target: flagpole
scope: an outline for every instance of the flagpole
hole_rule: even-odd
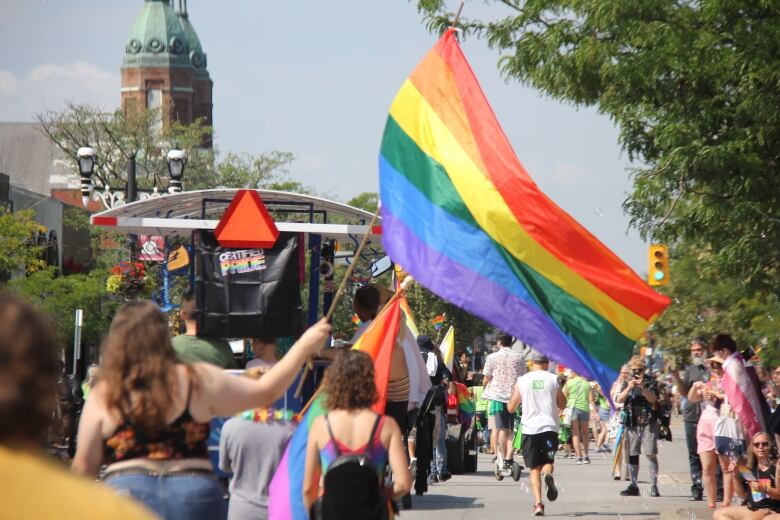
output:
[[[363,250],[368,241],[368,238],[372,233],[373,228],[379,215],[380,207],[378,206],[368,226],[368,230],[361,241],[353,256],[353,260],[349,265],[345,274],[341,281],[339,286],[335,294],[325,317],[326,321],[331,321],[337,307],[337,305],[355,268],[356,264],[359,260]],[[301,376],[298,386],[295,392],[295,397],[300,397],[303,385],[308,374],[313,368],[313,363],[311,359],[307,359],[304,371]]]
[[[453,21],[451,25],[452,28],[457,28],[457,24],[459,20],[465,2],[461,2],[457,12]]]

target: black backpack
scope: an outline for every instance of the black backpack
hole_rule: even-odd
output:
[[[364,452],[360,454],[342,454],[334,437],[326,413],[325,418],[329,434],[336,450],[337,457],[329,466],[323,478],[323,495],[313,506],[311,517],[316,520],[356,519],[375,520],[384,520],[388,518],[388,500],[381,491],[377,468],[370,458],[370,453],[382,415],[377,416]]]

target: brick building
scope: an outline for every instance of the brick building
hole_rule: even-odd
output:
[[[207,70],[207,59],[195,30],[189,20],[186,0],[178,0],[178,9],[174,10],[173,0],[146,0],[134,23],[125,48],[125,53],[121,69],[121,107],[126,112],[143,108],[161,108],[161,126],[173,120],[188,124],[199,118],[203,119],[206,125],[212,126],[212,92],[213,84]]]

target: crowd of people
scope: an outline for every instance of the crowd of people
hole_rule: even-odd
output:
[[[379,398],[372,358],[362,351],[326,348],[332,329],[324,320],[310,327],[281,358],[274,338],[253,338],[243,378],[224,370],[238,366],[227,343],[198,337],[194,301],[186,296],[180,312],[186,332],[173,337],[168,317],[149,301],[128,302],[116,313],[102,346],[100,366],[91,367],[81,385],[63,375],[59,352],[46,321],[30,306],[8,293],[0,293],[0,470],[11,518],[231,518],[268,518],[269,485],[295,427],[290,411],[273,408],[308,360],[318,355],[330,361],[323,384],[327,413],[310,423],[302,497],[313,518],[390,518],[397,498],[409,508],[412,490],[418,496],[452,477],[447,465],[447,403],[456,383],[469,386],[476,402],[476,421],[487,451],[494,454],[497,473],[511,468],[518,454],[528,470],[536,517],[545,515],[545,503],[559,498],[553,469],[559,448],[578,465],[590,463],[591,441],[599,454],[616,450],[612,477],[629,481],[621,496],[639,496],[640,457],[645,456],[650,476],[649,497],[659,497],[658,441],[671,439],[670,418],[677,413],[683,423],[691,477],[691,500],[705,500],[717,519],[780,518],[780,489],[776,464],[780,414],[780,370],[758,370],[745,360],[731,336],[692,341],[690,362],[681,368],[668,363],[666,370],[649,370],[642,357],[631,358],[608,391],[570,370],[552,371],[547,356],[534,352],[529,358],[512,349],[514,337],[499,334],[494,351],[481,364],[463,352],[451,371],[430,336],[414,336],[403,323],[391,357],[384,415],[371,410]],[[353,307],[363,323],[347,345],[356,343],[391,295],[371,284],[357,290]],[[230,417],[220,431],[219,469],[232,474],[227,486],[215,475],[207,447],[213,417]],[[69,475],[42,460],[43,449],[55,445],[53,438],[72,445]],[[73,421],[62,421],[62,407],[74,407],[76,393],[84,395],[77,435]]]

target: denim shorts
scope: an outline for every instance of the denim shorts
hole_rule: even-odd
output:
[[[109,474],[104,482],[117,490],[119,494],[127,496],[142,504],[165,520],[198,520],[205,519],[224,520],[227,516],[227,503],[225,499],[225,490],[213,476],[202,474],[188,474],[156,475],[140,473],[121,473],[113,476]]]
[[[590,411],[583,410],[576,408],[572,408],[572,421],[576,420],[581,422],[585,422],[589,421],[590,415]]]

